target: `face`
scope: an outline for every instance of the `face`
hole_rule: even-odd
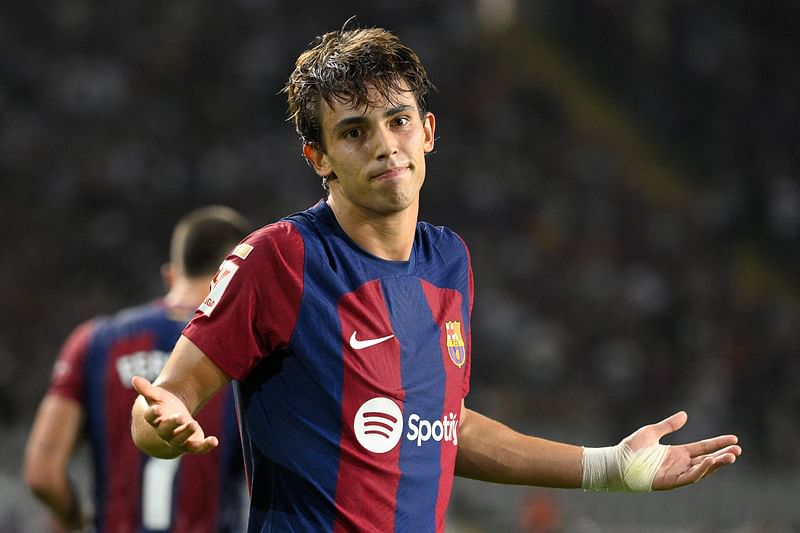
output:
[[[305,145],[304,153],[320,176],[329,176],[330,199],[338,208],[358,212],[364,216],[383,216],[418,207],[419,194],[425,175],[425,154],[433,150],[435,121],[433,114],[429,113],[421,117],[413,93],[404,92],[394,96],[393,101],[355,109],[337,101],[332,108],[322,101],[320,115],[324,153]],[[376,93],[371,90],[371,100],[377,100]]]

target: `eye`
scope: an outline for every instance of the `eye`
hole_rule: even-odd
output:
[[[403,126],[407,125],[410,121],[409,117],[405,116],[399,116],[393,119],[393,125],[402,127]]]
[[[355,139],[361,136],[363,131],[359,128],[352,128],[343,132],[342,137],[342,138],[347,139]]]

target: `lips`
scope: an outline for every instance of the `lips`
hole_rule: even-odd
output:
[[[396,168],[389,169],[373,175],[370,179],[375,180],[381,180],[390,179],[398,177],[404,173],[409,167],[394,167]]]

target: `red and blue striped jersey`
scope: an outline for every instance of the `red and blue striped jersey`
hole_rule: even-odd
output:
[[[243,241],[225,261],[213,283],[211,293],[184,332],[220,368],[234,378],[251,496],[249,531],[378,531],[442,531],[452,486],[458,441],[457,428],[462,401],[469,389],[472,274],[468,251],[463,241],[450,230],[419,222],[409,262],[385,261],[362,251],[342,230],[324,200],[315,207],[259,229]]]
[[[240,531],[243,511],[244,473],[231,387],[207,404],[197,418],[208,433],[223,435],[223,447],[201,456],[187,456],[168,461],[149,457],[136,448],[130,435],[130,411],[137,394],[131,386],[131,376],[140,375],[152,380],[157,376],[187,321],[187,310],[166,307],[159,301],[124,310],[111,317],[99,317],[79,325],[64,344],[54,368],[52,381],[48,392],[80,403],[85,414],[85,434],[91,446],[91,456],[94,469],[94,506],[95,528],[96,532],[168,532],[183,533]]]

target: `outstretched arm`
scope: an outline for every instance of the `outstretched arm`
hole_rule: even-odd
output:
[[[679,412],[658,423],[645,426],[636,431],[615,446],[604,448],[585,448],[523,435],[474,411],[462,407],[456,475],[494,482],[565,488],[583,488],[593,490],[612,490],[639,491],[672,489],[698,481],[723,466],[733,463],[742,452],[735,435],[725,435],[681,445],[668,446],[658,443],[662,437],[681,428],[687,420],[686,412]]]
[[[131,431],[134,442],[142,451],[156,457],[170,459],[186,453],[199,454],[205,453],[219,445],[215,436],[205,436],[203,429],[193,416],[229,379],[198,347],[185,337],[181,336],[167,362],[158,377],[152,384],[144,378],[137,376],[131,381],[139,395],[133,405]]]

